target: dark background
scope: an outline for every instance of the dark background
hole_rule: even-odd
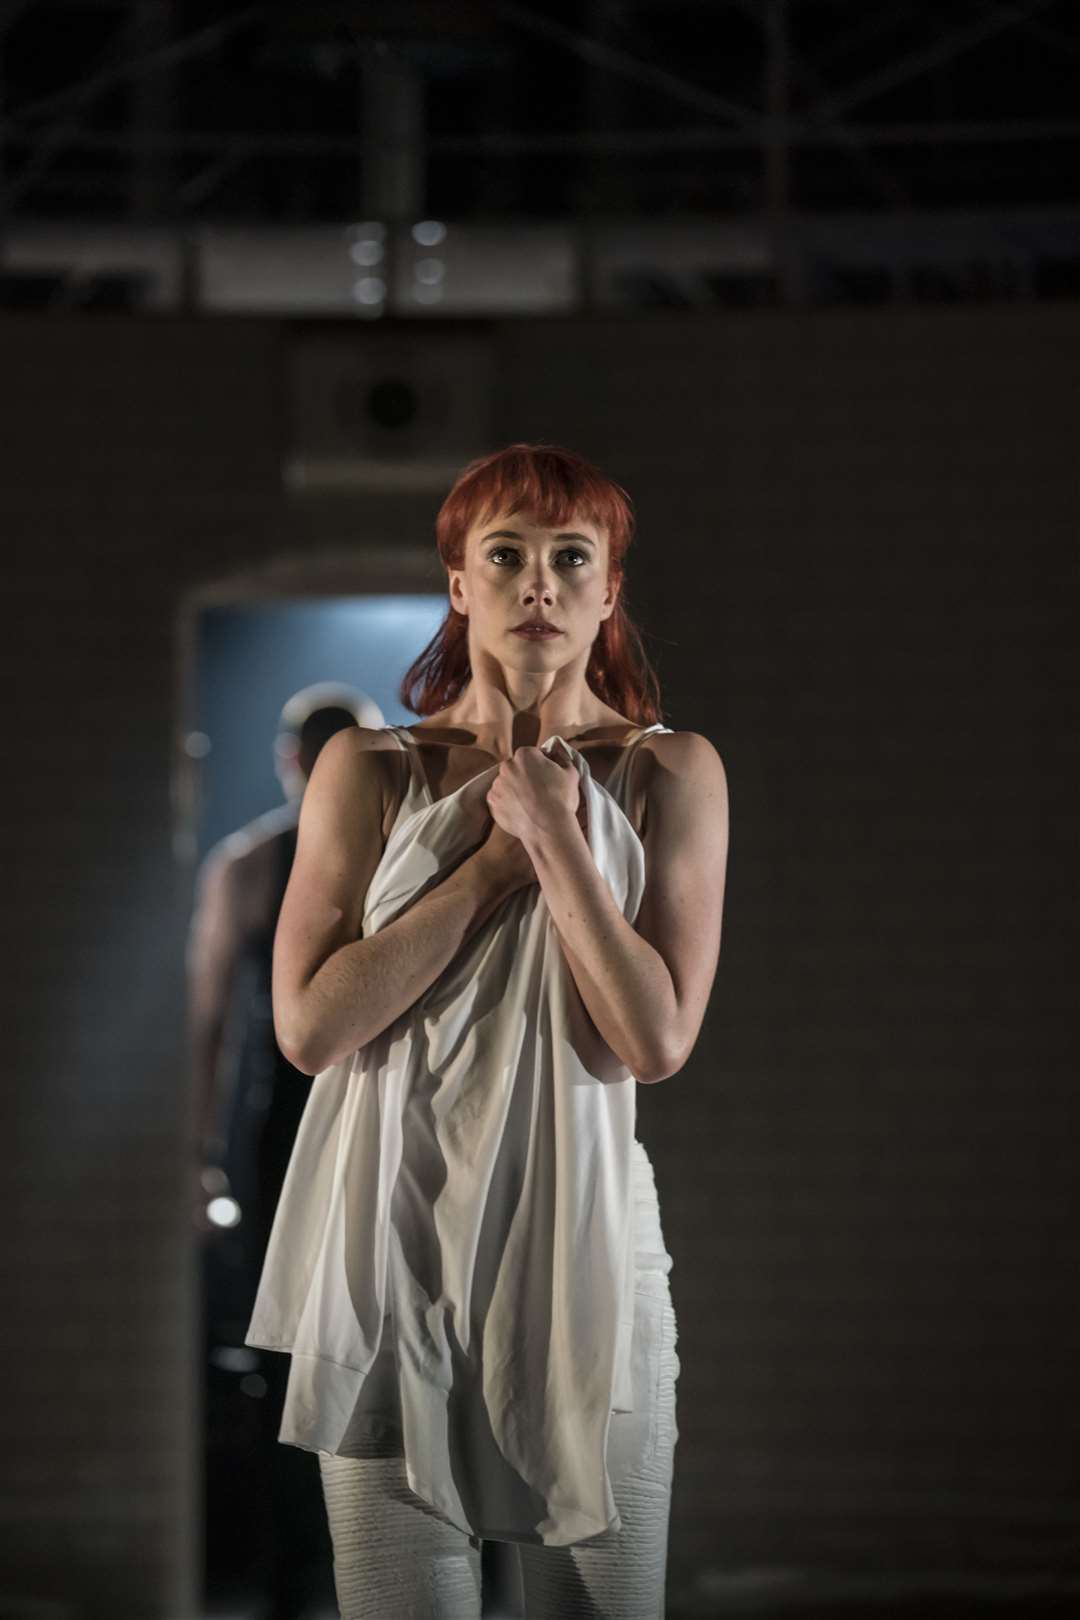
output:
[[[441,590],[432,521],[456,470],[470,457],[521,438],[573,446],[631,491],[639,517],[626,592],[662,681],[665,723],[709,736],[728,768],[732,831],[720,972],[698,1045],[680,1075],[638,1093],[641,1135],[654,1159],[680,1328],[679,1429],[668,1572],[669,1615],[902,1606],[928,1590],[982,1604],[1080,1604],[1075,1182],[1075,612],[1079,507],[1076,130],[1080,19],[1072,5],[792,4],[787,7],[791,117],[846,87],[880,84],[836,117],[870,134],[768,155],[760,133],[702,151],[430,152],[422,199],[363,210],[407,232],[409,219],[555,220],[606,239],[672,209],[715,231],[751,227],[770,251],[768,274],[685,285],[651,236],[654,283],[617,280],[571,310],[445,316],[391,301],[375,320],[206,310],[196,278],[156,310],[62,271],[0,281],[0,534],[5,558],[8,848],[3,1210],[1,1613],[52,1597],[51,1617],[191,1616],[201,1612],[199,1276],[183,1206],[184,946],[195,855],[194,628],[208,604]],[[221,161],[207,148],[162,170],[153,130],[356,133],[360,46],[419,63],[430,136],[740,129],[715,100],[697,113],[659,78],[762,112],[777,84],[776,6],[495,6],[401,9],[398,34],[378,7],[256,8],[234,27],[217,7],[9,6],[0,74],[6,243],[52,220],[89,242],[99,224],[346,221],[356,210],[325,157],[252,155],[185,204],[181,185]],[[217,27],[213,45],[173,61],[171,102],[136,73],[97,101],[39,104],[93,80],[152,15],[168,43]],[[898,274],[896,262],[938,209],[945,239],[1022,275]],[[872,261],[848,279],[806,250],[828,211],[845,213]],[[631,58],[639,73],[543,34],[544,23]],[[935,127],[934,138],[875,140],[871,125]],[[1045,138],[1018,126],[1057,117],[1063,128]]]

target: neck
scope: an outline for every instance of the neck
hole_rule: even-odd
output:
[[[477,745],[499,758],[510,758],[517,747],[541,746],[556,733],[569,741],[576,735],[591,730],[611,720],[610,713],[583,684],[572,690],[555,685],[540,697],[502,689],[474,678],[459,702],[447,716],[449,723],[462,725],[475,733]]]

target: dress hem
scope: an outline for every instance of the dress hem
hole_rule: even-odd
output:
[[[433,1508],[464,1534],[471,1541],[478,1539],[504,1541],[535,1545],[562,1546],[573,1546],[592,1539],[611,1530],[620,1530],[622,1525],[621,1516],[617,1510],[613,1519],[582,1536],[576,1536],[571,1540],[557,1540],[547,1541],[535,1533],[507,1530],[487,1530],[464,1526],[454,1519],[432,1499],[431,1487],[421,1480],[406,1461],[406,1474],[410,1489],[423,1501]]]

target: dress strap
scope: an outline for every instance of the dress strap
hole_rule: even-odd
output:
[[[409,783],[409,793],[429,803],[432,797],[419,755],[419,747],[415,739],[406,727],[394,724],[388,724],[385,729],[394,735],[408,759],[410,768]]]
[[[621,796],[629,765],[630,757],[635,753],[644,737],[659,731],[668,731],[672,729],[660,722],[641,727],[628,743],[624,744],[621,752],[605,783],[606,790],[621,803]]]

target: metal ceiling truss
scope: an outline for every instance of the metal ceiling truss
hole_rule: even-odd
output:
[[[795,0],[732,0],[760,27],[763,41],[762,111],[692,82],[683,75],[514,0],[483,0],[472,16],[562,48],[598,72],[638,84],[706,121],[685,129],[589,131],[416,135],[421,154],[642,154],[719,150],[761,150],[765,162],[765,209],[778,217],[788,209],[788,154],[792,148],[845,146],[867,182],[894,209],[910,207],[907,188],[874,158],[875,148],[1076,138],[1080,120],[1067,118],[860,124],[848,121],[853,110],[888,91],[926,75],[1010,27],[1027,31],[1058,51],[1080,56],[1080,40],[1037,19],[1058,0],[982,4],[969,22],[944,29],[937,39],[840,88],[827,87],[820,68],[877,37],[916,8],[901,3],[864,17],[811,58],[792,51],[789,23]],[[138,97],[138,121],[119,133],[86,129],[84,116],[104,93],[126,82],[150,81],[159,92],[171,67],[218,49],[240,30],[274,23],[278,8],[259,3],[180,38],[137,49],[140,27],[127,28],[87,79],[5,111],[0,81],[0,208],[12,216],[64,149],[77,142],[82,150],[166,156],[204,152],[209,162],[199,174],[170,188],[185,213],[209,199],[224,177],[253,157],[351,154],[389,160],[396,144],[367,129],[352,135],[185,132],[155,125],[153,96]],[[9,0],[0,7],[0,37],[32,6],[28,0]],[[132,0],[130,19],[156,12],[159,30],[168,28],[169,8]],[[29,151],[17,173],[8,169],[7,149],[16,143]],[[791,85],[805,92],[805,111],[791,112]],[[352,37],[360,50],[366,43],[359,30]]]
[[[420,176],[429,158],[495,156],[636,157],[740,151],[761,153],[761,212],[787,296],[799,297],[790,178],[791,152],[842,147],[886,214],[906,215],[916,209],[906,181],[881,162],[881,149],[1061,141],[1080,137],[1080,117],[1022,117],[857,123],[851,113],[896,89],[926,77],[1013,28],[1063,57],[1080,59],[1080,39],[1043,18],[1059,0],[969,0],[973,14],[958,22],[956,5],[935,36],[836,87],[825,78],[850,56],[885,44],[892,30],[935,19],[927,5],[852,6],[853,22],[815,50],[792,47],[792,18],[801,0],[733,0],[716,8],[717,29],[725,12],[751,20],[762,39],[758,106],[723,94],[606,36],[607,0],[593,0],[594,31],[560,21],[519,0],[455,0],[453,11],[433,11],[420,0],[311,6],[254,5],[173,38],[180,6],[172,0],[128,0],[125,26],[113,30],[107,49],[79,82],[8,108],[0,77],[0,219],[15,220],[66,149],[115,154],[127,163],[131,210],[119,219],[169,219],[187,225],[232,173],[255,159],[358,156],[364,163],[364,186],[380,204],[371,217],[415,217],[415,192],[401,179],[403,142]],[[467,41],[539,40],[585,64],[597,82],[639,87],[662,104],[685,108],[692,122],[677,130],[618,128],[572,131],[534,130],[431,134],[416,115],[401,118],[402,134],[393,134],[392,79],[413,45],[457,40],[456,28]],[[336,49],[355,53],[376,93],[375,109],[353,134],[184,130],[171,125],[170,79],[176,67],[221,50],[246,28],[312,45],[322,28]],[[88,127],[87,116],[105,94],[121,86],[133,86],[133,118],[123,131]],[[14,25],[34,9],[34,0],[0,0],[0,49]],[[115,190],[116,180],[70,175],[72,193]],[[177,174],[174,160],[197,155],[207,160],[195,173]],[[91,8],[126,15],[123,0],[83,0]],[[657,12],[650,0],[639,0],[641,37]],[[22,156],[11,173],[12,147]],[[379,90],[379,62],[388,80]]]

